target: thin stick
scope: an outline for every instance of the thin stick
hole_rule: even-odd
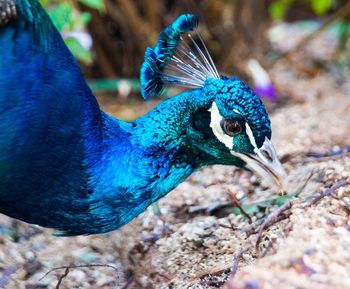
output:
[[[99,267],[104,267],[111,268],[117,272],[119,273],[119,271],[117,267],[111,265],[105,264],[87,264],[85,265],[80,265],[62,266],[53,268],[46,273],[45,274],[44,276],[39,279],[39,281],[40,281],[46,277],[48,275],[54,271],[65,269],[65,270],[64,274],[60,275],[58,282],[55,288],[55,289],[59,289],[62,282],[64,278],[68,276],[70,269],[84,268]]]
[[[228,279],[232,280],[236,274],[237,272],[239,263],[244,253],[248,251],[247,249],[241,249],[238,253],[236,257],[232,266],[231,272]]]
[[[263,231],[268,227],[278,222],[287,218],[291,215],[291,211],[290,210],[293,204],[293,200],[292,200],[287,201],[287,202],[267,216],[265,220],[259,228],[256,243],[256,248],[258,248],[259,243],[260,243]],[[300,206],[303,209],[312,206],[316,204],[323,198],[327,196],[330,196],[339,188],[349,184],[349,182],[344,181],[346,180],[341,180],[332,185],[330,188],[326,188],[321,194],[317,196],[308,203]]]
[[[127,289],[132,285],[134,281],[134,277],[135,277],[133,273],[127,280],[126,284],[120,289]]]
[[[222,267],[218,267],[212,268],[203,272],[198,275],[197,275],[196,279],[200,279],[201,280],[200,284],[209,286],[213,286],[220,287],[228,280],[232,280],[237,272],[239,263],[244,253],[248,251],[248,249],[241,249],[237,254],[232,265],[228,265],[230,266],[225,265]],[[229,270],[230,270],[230,274],[226,276],[227,277],[223,280],[212,280],[204,281],[203,279],[208,276],[218,276],[224,273]]]
[[[319,201],[325,197],[333,195],[335,191],[341,187],[342,187],[349,184],[348,182],[344,180],[340,180],[334,184],[329,188],[324,189],[319,195],[312,199],[309,203],[300,205],[302,209],[309,207],[310,207],[317,204]]]
[[[239,228],[235,227],[232,223],[230,219],[228,219],[228,221],[230,225],[230,226],[225,225],[223,224],[219,224],[219,226],[224,228],[231,229],[234,233],[236,230],[240,230]]]
[[[247,218],[248,218],[250,224],[252,224],[252,220],[251,216],[247,213],[241,205],[239,201],[235,195],[234,192],[232,192],[229,188],[228,193],[228,194],[233,204],[238,207],[240,211],[242,214],[243,215]]]
[[[83,265],[79,265],[63,266],[53,268],[46,273],[44,274],[45,275],[38,280],[40,281],[46,277],[48,275],[54,271],[55,271],[68,268],[71,269],[83,268],[100,267],[105,267],[113,269],[119,273],[119,269],[116,267],[112,265],[106,264],[87,264]]]
[[[277,208],[277,209],[267,216],[263,223],[259,227],[256,243],[256,249],[258,249],[259,244],[261,240],[262,234],[265,229],[266,228],[276,223],[282,219],[280,219],[281,214],[288,210],[290,210],[293,204],[293,200],[289,200],[281,206]],[[286,217],[282,218],[285,219]],[[289,214],[288,217],[290,214],[289,212]]]
[[[60,276],[57,283],[55,288],[58,289],[59,289],[60,286],[64,278],[68,275],[69,271],[69,269],[67,266],[66,269],[63,275]]]
[[[270,215],[263,221],[258,220],[254,225],[244,228],[242,228],[234,227],[232,223],[230,221],[230,226],[227,226],[222,224],[219,226],[226,228],[231,229],[234,231],[238,231],[246,233],[248,237],[249,236],[253,234],[257,234],[261,230],[261,226],[265,225],[265,228],[279,222],[280,221],[286,219],[290,214],[289,212],[285,212],[284,215],[277,216],[277,217],[272,220],[269,221],[266,219],[273,215],[274,213],[278,214],[278,212],[274,212]],[[315,173],[315,171],[312,171],[308,177],[302,185],[294,192],[289,195],[294,198],[300,195],[312,177]],[[231,191],[231,195],[235,196]]]

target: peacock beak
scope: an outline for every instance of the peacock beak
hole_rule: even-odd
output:
[[[283,193],[286,185],[286,177],[287,175],[283,167],[278,158],[274,147],[271,141],[266,137],[264,143],[261,148],[254,150],[255,154],[239,153],[241,152],[231,151],[232,154],[240,158],[247,163],[247,167],[255,172],[266,180],[271,186],[277,185],[279,191]]]

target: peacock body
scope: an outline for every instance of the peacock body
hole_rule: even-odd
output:
[[[121,121],[101,111],[95,97],[87,85],[77,64],[44,10],[36,0],[0,0],[0,212],[7,215],[24,221],[59,230],[64,235],[71,235],[104,233],[118,228],[130,221],[146,209],[149,205],[165,195],[200,167],[216,164],[232,165],[246,169],[254,169],[278,181],[283,172],[270,140],[271,130],[269,118],[261,101],[246,84],[236,78],[228,78],[219,75],[207,51],[201,49],[191,36],[192,47],[180,47],[185,35],[196,28],[197,16],[184,14],[162,32],[155,47],[147,49],[141,72],[142,93],[146,99],[160,93],[165,84],[187,86],[189,90],[164,101],[149,113],[132,122]]]

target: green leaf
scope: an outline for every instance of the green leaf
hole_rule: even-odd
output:
[[[66,38],[65,41],[66,44],[74,56],[79,60],[86,64],[91,64],[92,62],[92,57],[90,52],[83,47],[79,41],[73,38]]]
[[[295,0],[279,0],[270,4],[268,8],[269,9],[269,13],[273,20],[280,20],[284,18],[287,12],[287,11],[292,5],[294,1]]]
[[[325,15],[329,10],[332,6],[332,0],[311,0],[311,6],[313,10],[317,15],[322,16],[320,15]]]
[[[74,9],[70,4],[66,3],[62,3],[53,7],[48,13],[52,21],[58,30],[61,31],[67,26],[69,25],[72,20],[73,12]]]
[[[275,205],[280,206],[284,204],[285,202],[295,196],[291,195],[285,195],[287,196],[282,196],[275,199],[273,202]]]
[[[276,3],[272,3],[269,7],[269,12],[273,20],[280,20],[284,18],[286,10],[284,5],[283,4],[279,2],[274,2]]]
[[[79,16],[76,21],[76,24],[84,27],[90,22],[92,17],[90,13],[88,12],[82,12]]]
[[[89,7],[97,10],[102,13],[106,11],[105,7],[104,0],[79,0],[79,2]]]

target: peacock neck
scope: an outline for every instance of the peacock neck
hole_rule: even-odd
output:
[[[207,164],[205,158],[199,150],[194,149],[188,138],[187,129],[191,121],[191,114],[198,103],[195,99],[200,98],[201,90],[194,90],[190,92],[185,92],[163,102],[147,114],[130,123],[121,121],[105,114],[103,116],[103,136],[102,140],[103,154],[100,158],[98,170],[94,169],[94,178],[98,178],[96,171],[101,173],[98,183],[101,191],[108,191],[107,184],[111,184],[110,188],[118,186],[126,186],[135,183],[134,198],[142,191],[150,194],[149,198],[140,195],[140,198],[146,199],[152,202],[163,196],[185,180],[196,169]]]
[[[202,162],[205,161],[205,157],[201,155],[201,152],[194,147],[188,134],[188,129],[192,122],[192,118],[195,111],[200,108],[206,107],[210,107],[210,100],[203,98],[203,93],[201,89],[197,89],[182,93],[164,101],[147,114],[134,122],[134,124],[137,128],[137,134],[143,146],[149,144],[164,148],[165,152],[168,153],[175,151],[179,153],[174,160],[177,163],[187,163],[196,168],[207,164]]]

